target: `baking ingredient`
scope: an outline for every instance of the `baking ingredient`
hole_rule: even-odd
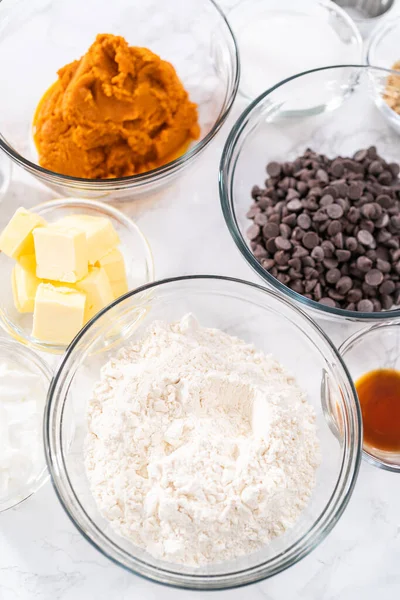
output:
[[[17,502],[23,499],[26,494],[27,487],[39,474],[45,463],[42,448],[42,417],[46,394],[39,377],[11,361],[1,360],[0,365],[0,503],[13,499]]]
[[[328,158],[309,149],[301,156],[290,162],[270,162],[267,166],[268,178],[263,189],[255,185],[252,191],[254,202],[247,214],[253,222],[247,232],[254,255],[263,267],[281,282],[299,294],[328,306],[363,312],[387,310],[400,303],[400,205],[399,164],[388,163],[378,155],[375,146],[355,152],[353,158]]]
[[[35,255],[21,256],[19,263],[18,261],[14,267],[12,274],[12,287],[14,302],[15,306],[20,313],[29,313],[34,311],[34,305],[37,289],[40,283],[40,279],[36,275],[36,264]]]
[[[115,299],[116,299],[128,292],[128,284],[126,279],[123,279],[115,281],[110,281],[111,286],[114,298]]]
[[[35,301],[32,336],[40,340],[55,344],[68,344],[83,326],[84,322],[85,306],[86,298],[85,294],[67,287],[56,287],[50,284],[42,283],[38,286]]]
[[[88,272],[88,246],[85,232],[78,229],[70,228],[57,224],[53,224],[44,227],[38,228],[33,231],[35,255],[37,264],[36,273],[39,278],[61,282],[74,283],[86,276]]]
[[[96,262],[96,266],[102,267],[105,271],[109,279],[114,299],[118,298],[128,291],[128,286],[126,273],[125,262],[122,253],[118,248],[115,248]]]
[[[270,356],[266,356],[250,345],[219,330],[202,328],[192,315],[186,315],[179,323],[154,322],[143,337],[121,351],[104,366],[89,403],[85,464],[93,495],[102,514],[119,533],[158,558],[189,565],[218,562],[256,551],[294,524],[309,500],[314,484],[319,455],[314,412],[294,379]]]
[[[34,119],[36,146],[38,150],[40,165],[52,171],[66,175],[90,179],[124,177],[148,171],[166,163],[183,153],[190,141],[198,138],[199,134],[196,105],[191,102],[173,66],[146,48],[130,47],[123,37],[107,34],[100,34],[84,56],[60,69],[57,82],[49,89],[39,104]]]
[[[16,211],[8,224],[0,235],[0,251],[12,258],[17,259],[22,255],[29,255],[34,253],[34,245],[32,233],[34,229],[45,225],[45,220],[22,207]]]
[[[400,372],[394,369],[378,369],[365,374],[357,380],[355,384],[362,411],[364,446],[367,450],[376,449],[389,452],[400,452]]]
[[[110,220],[104,217],[96,217],[88,215],[71,215],[61,219],[58,223],[63,226],[73,227],[84,232],[86,236],[88,248],[88,257],[89,263],[93,265],[118,246],[120,242],[118,235],[113,226]]]
[[[264,14],[257,14],[250,18],[241,18],[237,25],[233,24],[241,54],[241,88],[248,97],[254,98],[261,93],[287,78],[307,70],[332,65],[348,64],[352,58],[359,59],[357,48],[350,43],[344,42],[329,21],[327,15],[314,16],[278,10],[266,9]],[[314,87],[310,91],[309,100],[315,104],[323,101],[323,86],[319,89]]]
[[[103,308],[114,300],[114,296],[110,281],[107,276],[106,272],[103,268],[95,267],[89,267],[88,275],[78,282],[76,284],[76,289],[84,293],[86,297],[86,304],[84,321],[87,322],[89,320]]]
[[[69,343],[83,325],[108,304],[128,291],[128,285],[123,255],[117,247],[120,243],[119,237],[110,220],[104,217],[96,217],[89,215],[71,215],[49,224],[36,215],[23,209],[18,209],[0,237],[9,255],[16,255],[19,259],[12,272],[11,281],[14,304],[19,313],[34,313],[33,334],[37,339],[50,343],[62,344]],[[81,321],[81,309],[82,297],[84,301],[84,317]],[[46,324],[46,312],[49,307],[49,318]],[[50,285],[40,286],[41,282]],[[72,326],[68,335],[67,328]],[[20,254],[26,250],[29,254]],[[58,323],[58,319],[64,320]]]
[[[389,107],[397,113],[400,114],[400,73],[397,75],[393,73],[387,77],[387,81],[384,94],[383,96]],[[400,72],[400,61],[396,61],[391,68],[392,70]]]
[[[104,256],[97,261],[96,261],[95,265],[104,269],[106,273],[109,280],[114,281],[126,280],[126,271],[125,264],[123,256],[121,252],[118,248],[114,248]]]

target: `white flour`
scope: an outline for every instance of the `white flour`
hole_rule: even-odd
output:
[[[202,328],[191,315],[176,323],[154,322],[143,339],[125,349],[103,367],[101,377],[89,405],[86,467],[93,495],[101,512],[118,532],[153,555],[169,561],[195,565],[225,560],[255,551],[293,525],[310,497],[319,460],[319,450],[314,413],[295,381],[274,359],[257,351],[251,346],[218,330]]]

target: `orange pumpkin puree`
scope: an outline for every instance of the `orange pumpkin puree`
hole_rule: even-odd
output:
[[[146,48],[130,47],[123,37],[100,33],[84,57],[59,69],[58,79],[44,95],[37,108],[34,120],[34,137],[39,156],[39,162],[42,167],[61,174],[88,179],[102,179],[128,176],[148,171],[166,163],[184,152],[192,139],[198,138],[200,132],[196,104],[191,102],[173,66]]]

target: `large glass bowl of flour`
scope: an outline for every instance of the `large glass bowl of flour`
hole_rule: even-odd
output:
[[[233,279],[211,276],[193,276],[166,280],[147,285],[127,295],[104,310],[82,330],[69,347],[50,388],[44,426],[47,461],[56,491],[65,510],[81,533],[104,555],[132,572],[161,583],[186,588],[209,590],[229,588],[252,583],[279,573],[303,558],[325,538],[337,522],[346,506],[353,490],[359,468],[362,436],[360,412],[354,388],[346,368],[336,349],[325,334],[307,315],[285,299],[257,285]],[[169,323],[181,320],[188,313],[194,315],[202,327],[215,328],[250,343],[266,355],[271,354],[293,376],[306,395],[315,412],[321,459],[311,497],[295,525],[256,552],[232,560],[200,566],[185,566],[156,558],[116,532],[100,513],[92,494],[84,466],[87,450],[88,417],[87,410],[94,386],[99,381],[101,368],[121,349],[141,339],[150,325],[159,320]],[[98,467],[100,480],[119,468],[119,458]],[[136,501],[129,494],[129,477],[120,482],[125,501]]]

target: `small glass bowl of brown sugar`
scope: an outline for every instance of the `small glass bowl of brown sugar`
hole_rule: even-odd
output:
[[[339,351],[348,368],[354,382],[361,408],[363,424],[363,447],[364,457],[374,466],[394,472],[400,473],[400,322],[390,322],[372,326],[371,328],[364,329],[350,337],[340,346]]]
[[[374,91],[375,101],[378,107],[391,126],[400,134],[400,50],[398,46],[398,41],[400,37],[400,15],[394,18],[385,20],[378,26],[374,30],[368,42],[366,53],[366,61],[369,65],[392,70],[385,81],[383,86],[374,80]]]

